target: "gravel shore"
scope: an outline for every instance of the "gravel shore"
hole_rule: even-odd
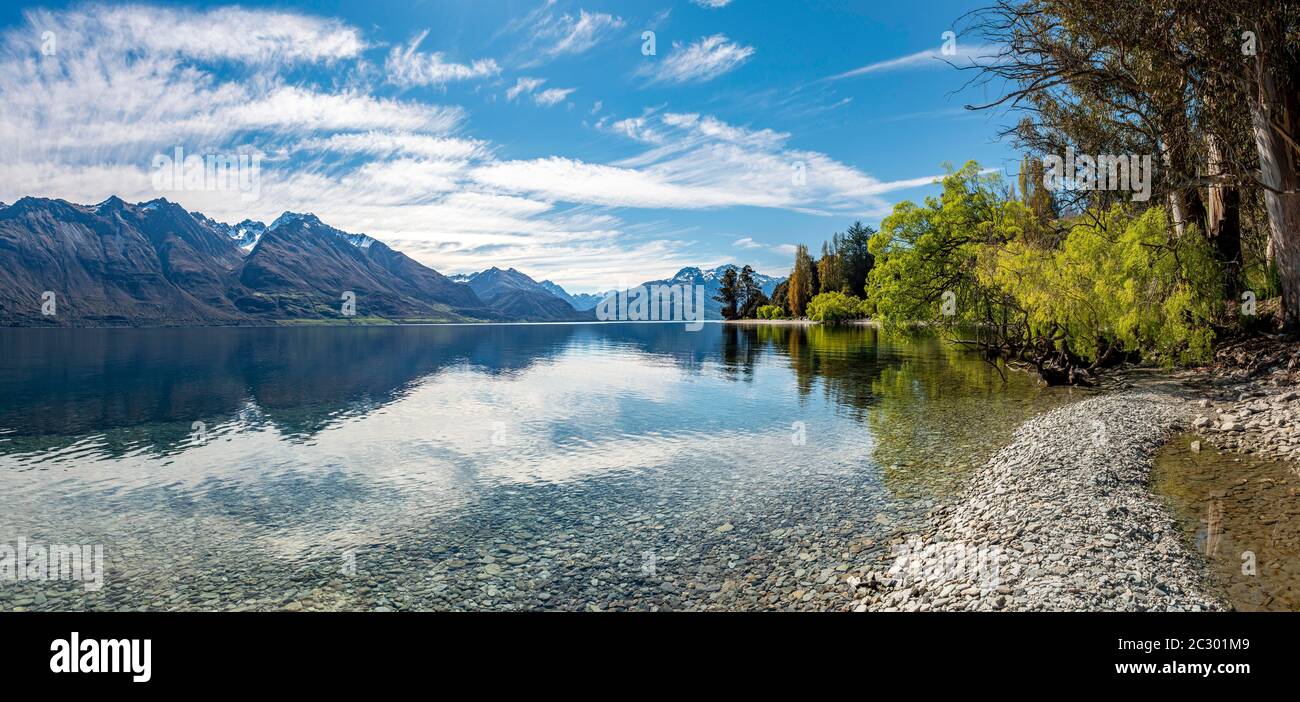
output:
[[[915,611],[938,610],[1198,611],[1223,609],[1222,601],[1203,587],[1204,561],[1184,544],[1168,510],[1147,488],[1152,455],[1168,434],[1189,424],[1197,405],[1168,392],[1131,391],[1089,399],[1050,411],[1021,425],[1010,445],[996,454],[972,481],[962,502],[935,510],[925,531],[895,543],[892,564],[848,582],[855,591],[850,607],[856,611]]]
[[[1300,461],[1300,344],[1277,342],[1265,339],[1252,339],[1219,349],[1214,367],[1202,370],[1188,384],[1197,388],[1202,398],[1192,421],[1192,430],[1220,448],[1270,458]]]

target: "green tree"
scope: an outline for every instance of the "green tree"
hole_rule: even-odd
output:
[[[868,276],[874,264],[874,258],[870,250],[870,240],[876,231],[855,221],[846,231],[840,240],[837,249],[842,260],[841,267],[843,283],[840,288],[851,295],[858,296],[863,294]]]
[[[738,306],[741,301],[741,290],[735,268],[728,268],[719,279],[720,286],[719,293],[713,299],[721,303],[721,313],[724,319],[730,320],[738,317]]]
[[[781,309],[781,317],[790,316],[789,303],[789,277],[776,285],[770,299],[771,304]]]
[[[755,318],[759,307],[769,304],[769,299],[754,279],[754,269],[749,265],[745,265],[740,273],[737,284],[740,301],[739,318],[750,319]]]
[[[815,293],[815,267],[805,245],[799,244],[796,250],[794,266],[789,278],[788,295],[788,307],[791,315],[795,317],[804,317],[806,306]]]
[[[809,319],[821,322],[840,322],[863,317],[862,300],[854,296],[846,295],[840,292],[826,292],[815,296],[809,303],[807,309],[807,315]]]
[[[831,241],[822,243],[822,255],[818,263],[818,292],[822,293],[843,291],[845,287],[845,280],[843,272],[843,258],[838,252],[840,235],[837,233],[832,235]]]

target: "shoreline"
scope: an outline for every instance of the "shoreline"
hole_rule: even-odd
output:
[[[1289,474],[1300,477],[1300,344],[1254,339],[1222,348],[1212,366],[1172,372],[1132,367],[1104,377],[1101,395],[1070,404],[1030,419],[1017,429],[1013,439],[980,469],[954,503],[935,508],[917,533],[892,540],[893,553],[847,579],[853,611],[1049,610],[1072,611],[1198,611],[1234,609],[1215,581],[1209,561],[1181,535],[1172,508],[1153,489],[1150,480],[1156,453],[1179,433],[1190,433],[1223,451],[1290,463]]]
[[[1073,403],[1035,417],[1017,428],[1014,438],[977,473],[957,502],[934,509],[919,533],[896,539],[887,562],[849,579],[853,611],[1211,611],[1229,608],[1226,603],[1208,588],[1206,561],[1186,544],[1168,508],[1148,487],[1155,451],[1175,432],[1190,425],[1194,404],[1186,388],[1131,388]]]

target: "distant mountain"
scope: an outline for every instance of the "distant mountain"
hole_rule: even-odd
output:
[[[566,301],[577,310],[585,310],[594,309],[605,297],[616,292],[612,290],[601,293],[591,294],[570,294],[564,288],[549,280],[544,280],[539,284],[552,294]]]
[[[467,285],[483,300],[488,301],[505,292],[526,291],[548,293],[546,289],[527,275],[513,268],[505,270],[494,267],[484,271],[464,276],[458,276],[454,279]]]
[[[481,272],[452,276],[451,280],[463,284],[470,289],[503,319],[535,321],[574,321],[595,320],[594,313],[588,308],[579,310],[563,298],[553,294],[551,290],[525,274],[513,268],[504,270],[494,267]]]
[[[344,320],[344,301],[354,301],[355,317],[404,321],[579,321],[595,319],[594,307],[611,293],[572,295],[550,280],[539,283],[516,269],[493,268],[471,275],[446,277],[367,235],[344,232],[324,223],[314,215],[286,212],[269,225],[247,219],[231,226],[162,199],[131,205],[114,196],[92,207],[54,199],[25,197],[10,205],[0,204],[0,326],[143,326],[265,324],[279,321]],[[720,318],[720,304],[712,299],[727,265],[708,271],[685,267],[671,279],[644,283],[704,285],[706,318]],[[782,279],[756,274],[756,279],[768,295]],[[54,295],[51,306],[42,308],[48,292]]]
[[[92,206],[28,197],[0,209],[0,324],[11,326],[48,325],[106,326],[265,324],[285,320],[343,319],[344,293],[351,293],[357,317],[379,317],[397,321],[522,321],[585,318],[565,304],[552,305],[554,297],[482,300],[469,286],[459,284],[369,236],[337,230],[310,214],[284,213],[270,225],[248,220],[229,226],[161,199],[133,205],[114,197]],[[53,305],[43,310],[46,293],[54,293]]]
[[[738,274],[741,268],[733,264],[726,264],[710,270],[703,270],[697,267],[689,267],[681,269],[671,278],[644,282],[640,285],[647,288],[654,285],[698,285],[704,287],[705,319],[721,319],[721,303],[713,299],[720,291],[722,275],[729,269],[736,269]],[[770,296],[784,277],[774,277],[755,272],[752,276],[764,293]]]
[[[338,315],[344,291],[354,293],[357,316],[444,321],[491,317],[482,301],[465,288],[370,237],[343,232],[325,224],[312,214],[285,213],[265,228],[244,261],[238,281],[252,293],[237,300],[241,311],[253,314],[270,312],[289,318]]]

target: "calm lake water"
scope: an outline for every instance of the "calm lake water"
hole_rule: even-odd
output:
[[[888,552],[887,539],[917,524],[929,507],[949,497],[1023,419],[1069,399],[1067,391],[1046,389],[936,341],[892,338],[873,328],[710,325],[692,334],[676,323],[138,330],[0,330],[0,544],[99,544],[104,548],[104,587],[95,593],[76,582],[0,582],[0,609],[672,609],[835,608],[842,572]]]

